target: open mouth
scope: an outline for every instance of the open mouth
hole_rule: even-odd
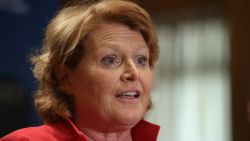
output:
[[[133,91],[129,91],[131,92],[126,92],[116,95],[116,97],[126,99],[135,99],[139,97],[140,96],[139,92]]]

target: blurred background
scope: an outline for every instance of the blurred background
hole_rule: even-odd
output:
[[[250,126],[248,117],[250,110],[247,106],[250,99],[250,1],[244,0],[184,0],[180,1],[160,0],[137,0],[137,2],[149,12],[154,22],[158,37],[161,52],[156,72],[155,84],[152,93],[153,107],[146,117],[150,121],[160,124],[161,126],[159,141],[250,141]],[[30,0],[0,0],[0,26],[1,30],[0,39],[0,108],[1,112],[0,121],[0,137],[14,130],[29,126],[35,126],[41,124],[41,120],[37,116],[32,103],[33,91],[37,88],[37,83],[32,74],[29,59],[30,54],[41,47],[45,29],[48,22],[59,8],[67,0],[42,0],[38,1]]]

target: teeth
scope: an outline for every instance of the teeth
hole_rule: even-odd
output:
[[[135,92],[127,92],[122,94],[123,95],[130,96],[134,96],[138,94]]]
[[[122,98],[129,98],[127,99],[135,98],[139,97],[139,94],[136,92],[127,92],[117,95],[117,97]]]

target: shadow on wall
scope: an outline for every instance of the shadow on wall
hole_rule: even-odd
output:
[[[29,98],[29,95],[25,92],[24,88],[17,80],[9,78],[4,77],[0,77],[0,109],[1,113],[0,120],[0,137],[1,137],[17,129],[22,128],[26,126],[28,121]]]

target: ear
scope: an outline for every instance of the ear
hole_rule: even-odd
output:
[[[71,84],[69,80],[70,74],[70,69],[66,66],[64,64],[58,63],[55,67],[55,75],[57,80],[59,84],[59,88],[58,86],[59,89],[67,94],[71,95],[72,94],[71,89]]]

